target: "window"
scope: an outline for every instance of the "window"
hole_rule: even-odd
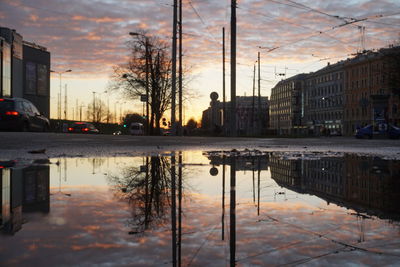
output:
[[[37,67],[37,93],[38,95],[47,96],[48,94],[48,69],[46,65],[38,64]]]
[[[27,62],[25,66],[25,78],[26,84],[25,89],[25,93],[28,94],[36,95],[37,83],[36,85],[37,79],[36,68],[36,64],[32,62]]]

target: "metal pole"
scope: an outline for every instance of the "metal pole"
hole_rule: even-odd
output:
[[[223,48],[223,55],[222,59],[223,71],[223,108],[223,114],[222,123],[224,131],[224,136],[226,133],[226,124],[225,126],[226,120],[226,100],[225,81],[225,30],[224,26],[222,30]]]
[[[146,135],[150,134],[149,133],[149,53],[148,48],[149,44],[148,39],[149,38],[145,37],[146,60]]]
[[[231,136],[237,136],[236,113],[236,9],[237,3],[236,5],[236,0],[232,0],[231,3],[231,113],[230,111],[231,116],[230,120]]]
[[[260,68],[260,52],[258,52],[258,134],[261,134],[262,130],[262,121],[261,104],[261,92],[260,94],[261,89],[261,85]]]
[[[254,117],[255,113],[255,75],[256,67],[254,64],[253,75],[253,90],[252,107],[252,125],[251,123],[253,130],[253,135],[255,132],[255,124],[254,126],[255,122],[255,115]]]
[[[92,92],[93,94],[93,117],[92,115],[93,119],[93,122],[95,122],[95,96],[96,92]]]
[[[179,126],[178,132],[179,137],[183,135],[183,131],[182,126],[183,125],[182,120],[182,83],[183,75],[182,70],[183,72],[182,61],[182,0],[179,0],[179,101],[178,99],[179,105],[179,112],[178,110],[179,116],[179,123],[178,128]]]
[[[59,83],[60,81],[59,88],[59,98],[58,113],[58,119],[61,120],[61,111],[62,107],[61,107],[62,91],[62,86],[61,77],[62,73],[60,71],[59,76]]]
[[[68,108],[67,105],[68,101],[67,103],[68,99],[67,101],[67,84],[65,84],[64,93],[64,120],[67,120],[67,114],[68,110],[66,109]]]
[[[176,71],[177,49],[177,0],[174,0],[173,9],[173,24],[172,45],[172,75],[171,79],[172,85],[172,90],[171,95],[172,93],[171,108],[171,119],[172,135],[176,135]]]

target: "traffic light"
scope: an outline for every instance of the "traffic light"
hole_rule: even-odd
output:
[[[127,126],[127,124],[123,124],[123,127],[126,128]]]

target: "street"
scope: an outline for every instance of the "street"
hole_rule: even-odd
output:
[[[152,152],[156,153],[174,150],[201,150],[205,151],[216,150],[230,150],[234,149],[241,150],[247,149],[252,150],[256,149],[268,152],[280,151],[295,152],[344,152],[383,156],[396,159],[400,158],[400,140],[381,139],[361,140],[350,137],[292,138],[238,138],[216,137],[186,137],[160,136],[98,135],[51,133],[0,132],[0,160],[7,160],[20,158],[56,157],[60,156],[73,157],[107,156],[124,155],[135,155]],[[27,152],[45,149],[45,153],[32,154]]]

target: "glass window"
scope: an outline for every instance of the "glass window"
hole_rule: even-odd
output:
[[[46,65],[38,64],[37,65],[37,94],[40,95],[47,96],[48,94],[48,70]]]
[[[11,48],[9,44],[5,42],[3,42],[3,58],[2,63],[3,67],[2,72],[3,79],[2,80],[3,84],[2,89],[2,96],[5,97],[11,97]]]
[[[31,94],[35,95],[36,93],[36,85],[37,79],[36,68],[36,64],[32,62],[27,62],[25,66],[25,82],[26,80],[25,93],[27,94]]]

